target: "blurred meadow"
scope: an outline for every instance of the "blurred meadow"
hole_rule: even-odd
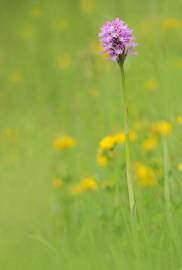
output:
[[[182,50],[182,0],[140,0],[136,1],[116,0],[68,0],[46,0],[6,1],[0,0],[0,127],[0,269],[16,269],[64,269],[91,269],[133,269],[142,270],[159,269],[182,270],[181,250],[182,246],[182,130]],[[117,16],[128,23],[133,30],[138,44],[137,51],[139,55],[126,59],[125,67],[129,105],[132,164],[138,214],[134,232],[131,228],[125,173],[122,103],[122,93],[120,73],[117,64],[106,60],[105,55],[101,55],[98,37],[101,25],[107,20],[111,20]],[[168,172],[170,180],[172,205],[170,211],[171,223],[167,225],[164,193],[165,163],[165,150],[162,145],[162,141],[167,141],[169,157]],[[117,137],[113,152],[108,146]]]

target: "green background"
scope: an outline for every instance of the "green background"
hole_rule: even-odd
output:
[[[74,269],[111,269],[112,265],[107,256],[100,260],[99,250],[103,250],[116,240],[111,238],[106,244],[102,238],[101,233],[94,234],[98,241],[91,249],[90,254],[85,253],[80,261],[81,253],[78,246],[83,249],[89,242],[76,239],[71,248],[67,247],[69,240],[61,238],[64,243],[60,256],[45,239],[52,237],[53,210],[56,197],[52,187],[51,180],[54,175],[55,152],[52,146],[54,138],[59,134],[67,134],[73,136],[77,141],[77,146],[68,157],[72,175],[75,175],[75,181],[88,175],[94,175],[98,170],[95,158],[99,141],[104,135],[118,131],[123,124],[121,109],[121,84],[117,64],[104,60],[100,54],[90,51],[90,46],[96,43],[100,26],[106,21],[118,16],[124,20],[133,28],[138,44],[138,55],[127,59],[126,68],[126,76],[131,112],[131,124],[136,121],[168,119],[172,121],[181,113],[182,57],[181,51],[182,37],[181,28],[168,31],[162,31],[161,22],[167,18],[174,17],[181,21],[182,1],[160,0],[140,0],[136,1],[116,0],[110,1],[106,0],[90,1],[92,5],[88,11],[83,8],[78,0],[12,1],[0,1],[0,6],[0,161],[0,264],[2,269]],[[182,143],[181,138],[182,131],[178,129],[170,141],[174,163],[180,161]],[[133,260],[125,249],[127,260],[121,264],[119,254],[114,255],[116,264],[114,269],[135,269],[127,266],[127,262]],[[57,59],[65,54],[69,55],[70,67],[61,69],[57,67]],[[158,89],[153,92],[146,91],[143,86],[147,80],[154,78],[158,83]],[[65,21],[67,25],[66,29],[59,30],[55,23],[60,20]],[[143,265],[141,260],[136,269],[150,269],[151,263]],[[32,9],[41,11],[39,16],[32,16]],[[160,249],[160,244],[154,241],[152,249]],[[72,230],[73,236],[80,233],[76,226]],[[12,79],[13,74],[19,72],[20,79]],[[117,250],[120,243],[116,243],[113,253]],[[156,256],[158,261],[166,256]],[[63,265],[66,260],[71,263]],[[90,220],[85,227],[89,228]],[[162,230],[160,226],[158,233]]]

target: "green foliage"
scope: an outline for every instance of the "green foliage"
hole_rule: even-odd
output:
[[[31,269],[85,269],[129,269],[146,270],[159,269],[180,270],[182,266],[181,252],[182,246],[181,232],[182,226],[181,187],[182,175],[177,165],[182,162],[181,154],[182,142],[182,125],[176,122],[177,116],[182,116],[181,105],[182,66],[181,45],[182,37],[181,2],[161,0],[118,1],[74,0],[41,0],[37,2],[28,0],[24,1],[1,1],[0,18],[1,43],[0,48],[0,154],[0,202],[1,206],[0,217],[1,221],[0,230],[0,265],[2,269]],[[117,65],[106,60],[99,52],[97,37],[102,22],[117,16],[121,17],[133,28],[138,44],[138,56],[127,59],[125,68],[129,102],[130,126],[135,129],[138,123],[151,123],[162,120],[167,120],[173,125],[173,131],[168,140],[169,144],[170,175],[172,190],[172,207],[171,211],[172,221],[167,220],[164,198],[164,175],[158,177],[158,185],[154,187],[139,187],[135,180],[135,188],[137,203],[137,219],[131,223],[128,205],[123,146],[118,147],[119,155],[104,168],[99,168],[96,159],[99,142],[105,135],[118,133],[123,128],[122,103],[120,73]],[[137,130],[138,136],[136,142],[132,143],[132,162],[142,161],[154,170],[163,170],[163,157],[160,138],[155,153],[147,153],[141,150],[142,143],[148,136],[148,131]],[[71,149],[59,150],[52,147],[56,138],[65,135],[73,137],[76,141],[76,146]],[[97,189],[88,181],[81,194],[73,194],[72,189],[83,179],[90,177],[96,182]]]

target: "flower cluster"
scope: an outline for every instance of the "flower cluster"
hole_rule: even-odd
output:
[[[96,180],[94,178],[88,177],[83,179],[78,183],[73,186],[72,185],[71,192],[73,194],[79,194],[85,191],[97,190],[98,187],[97,184]]]
[[[100,140],[99,147],[97,154],[97,162],[100,167],[104,167],[107,165],[108,161],[112,159],[118,155],[117,147],[125,144],[126,137],[123,131],[118,132],[118,133],[106,136]],[[128,134],[130,142],[135,142],[137,138],[137,134],[135,130],[130,130],[129,135]]]
[[[102,167],[106,166],[108,162],[114,155],[114,151],[117,145],[120,144],[124,144],[125,140],[125,135],[122,131],[118,133],[117,134],[105,136],[100,142],[99,145],[99,147],[97,155],[97,161],[98,165]]]
[[[172,126],[170,122],[166,121],[161,121],[154,123],[152,126],[152,131],[159,135],[168,136],[172,133]]]
[[[104,24],[101,28],[101,32],[99,33],[99,37],[103,48],[105,53],[108,53],[109,57],[110,60],[119,62],[119,63],[124,61],[126,56],[134,53],[134,48],[136,47],[136,43],[134,42],[133,31],[133,30],[129,28],[127,24],[118,18],[117,18],[112,21],[109,21]]]

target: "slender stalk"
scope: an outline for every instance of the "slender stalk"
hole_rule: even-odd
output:
[[[166,212],[168,223],[172,222],[171,221],[171,200],[170,187],[169,170],[169,158],[168,147],[167,138],[164,136],[162,136],[163,150],[163,154],[164,172],[164,193],[166,208]]]
[[[134,194],[133,183],[131,173],[131,169],[130,152],[129,133],[128,113],[128,108],[126,90],[125,76],[124,69],[124,65],[123,61],[120,63],[119,64],[121,73],[122,81],[123,98],[123,102],[124,120],[124,130],[126,139],[125,144],[125,150],[126,168],[126,175],[127,179],[128,193],[129,201],[130,211],[132,215],[135,214],[135,198]]]

